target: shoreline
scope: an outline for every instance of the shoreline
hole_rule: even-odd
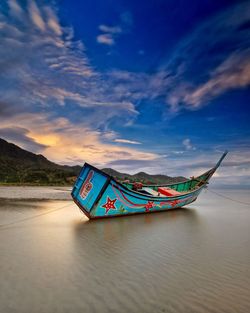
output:
[[[43,200],[72,200],[71,194],[72,186],[12,186],[0,186],[0,201],[11,200],[20,200],[27,201],[32,200],[36,201]],[[209,192],[211,193],[219,191],[223,193],[225,197],[231,197],[239,200],[241,196],[235,196],[240,192],[244,192],[247,190],[244,188],[233,188],[230,186],[231,188],[219,188],[215,186],[209,186],[208,189],[203,191],[203,195]]]
[[[0,200],[72,200],[71,195],[72,186],[36,186],[0,186]]]
[[[74,186],[70,184],[68,185],[62,185],[64,184],[58,185],[52,185],[44,184],[22,183],[6,183],[0,182],[0,187],[70,187]]]

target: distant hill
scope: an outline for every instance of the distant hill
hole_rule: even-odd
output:
[[[80,172],[81,166],[73,166],[59,165],[50,161],[40,154],[35,154],[19,147],[0,138],[0,183],[5,184],[19,184],[42,185],[72,185]],[[165,175],[152,175],[142,172],[132,175],[124,173],[121,173],[110,168],[105,168],[103,171],[119,180],[141,181],[150,184],[162,184],[186,180],[184,177],[177,177],[173,178]]]
[[[120,181],[128,180],[132,182],[134,182],[139,181],[144,183],[145,184],[164,184],[178,182],[186,180],[186,178],[181,176],[177,177],[172,177],[165,175],[158,174],[156,175],[151,175],[144,172],[140,172],[132,175],[124,173],[121,173],[110,168],[104,168],[103,171]]]
[[[21,148],[0,138],[0,183],[29,184],[54,185],[65,185],[72,184],[80,171],[81,167],[79,166],[74,166],[72,167],[59,165],[48,160],[43,155],[37,154],[32,153]]]

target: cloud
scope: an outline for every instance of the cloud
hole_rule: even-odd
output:
[[[127,122],[137,117],[138,113],[133,102],[133,98],[121,92],[110,92],[116,85],[115,79],[108,74],[97,72],[90,63],[85,51],[85,47],[82,41],[74,40],[74,33],[72,28],[61,25],[56,8],[48,4],[38,6],[37,2],[30,0],[27,6],[20,2],[8,0],[10,10],[0,16],[1,27],[0,32],[1,39],[0,44],[0,97],[1,111],[5,116],[7,112],[12,110],[13,114],[18,114],[22,112],[38,112],[48,108],[52,115],[57,111],[56,105],[66,108],[62,111],[67,111],[69,106],[74,106],[77,119],[80,113],[89,117],[83,120],[85,124],[101,127],[104,123],[108,125],[113,118]],[[121,30],[118,26],[112,27],[101,25],[101,29],[117,35]],[[16,16],[17,12],[22,15],[22,19],[17,21]]]
[[[159,173],[157,167],[155,167],[155,163],[159,161],[158,159],[156,160],[141,160],[131,159],[124,157],[125,158],[114,160],[116,159],[109,161],[106,165],[106,167],[109,167],[114,168],[119,171],[128,173],[132,174],[137,173],[143,171],[143,172],[152,173]]]
[[[63,32],[59,23],[59,21],[56,15],[50,7],[45,7],[45,10],[47,14],[48,19],[47,23],[49,28],[54,31],[56,35],[60,36],[64,33]]]
[[[41,31],[45,31],[45,23],[41,14],[41,13],[36,4],[35,1],[30,0],[29,3],[29,11],[30,17],[34,24],[34,26],[38,27]]]
[[[98,43],[111,46],[115,44],[115,41],[118,37],[120,35],[123,33],[129,33],[133,24],[133,18],[131,12],[127,11],[124,11],[120,16],[120,25],[111,26],[109,25],[102,24],[98,27],[101,32],[96,38],[96,39]]]
[[[81,160],[81,163],[88,162],[99,167],[104,167],[112,160],[126,159],[142,161],[148,160],[148,161],[160,158],[157,154],[138,150],[128,147],[124,148],[111,143],[102,141],[102,131],[92,129],[85,126],[76,125],[65,118],[54,118],[51,124],[49,115],[44,113],[39,115],[30,113],[26,113],[1,121],[0,137],[1,136],[34,152],[41,148],[45,156],[49,159],[56,162],[66,164],[75,164],[76,160]],[[13,128],[13,123],[20,125],[24,127],[17,127]]]
[[[211,180],[211,188],[214,186],[218,186],[226,188],[230,185],[235,186],[239,186],[243,184],[247,185],[249,188],[250,176],[250,166],[249,168],[250,153],[249,149],[245,147],[245,143],[244,142],[238,143],[235,147],[231,144],[229,153],[223,161],[221,165]],[[170,176],[177,175],[182,175],[186,177],[197,176],[211,168],[214,167],[222,154],[222,148],[219,152],[217,149],[207,149],[206,152],[197,151],[188,151],[182,155],[180,159],[175,158],[171,161],[172,169],[168,172]]]
[[[190,104],[195,107],[199,107],[205,103],[206,103],[215,97],[231,89],[242,88],[247,87],[250,83],[250,49],[245,51],[245,53],[237,52],[231,55],[211,73],[210,78],[203,84],[197,87],[192,91],[186,94],[183,100],[188,104]]]
[[[114,145],[112,142],[117,134],[112,133],[107,136],[107,141],[103,143],[103,134],[101,131],[92,129],[82,125],[76,125],[65,118],[60,117],[51,119],[48,113],[39,114],[31,113],[27,113],[1,120],[0,136],[19,145],[24,148],[34,152],[41,152],[49,159],[57,163],[70,165],[81,164],[88,162],[100,168],[111,167],[123,172],[134,173],[140,171],[144,171],[153,174],[157,174],[161,173],[171,176],[183,176],[187,177],[199,175],[215,165],[222,153],[214,149],[207,149],[205,153],[195,150],[186,150],[179,158],[170,154],[168,156],[136,149],[127,146],[125,147]],[[248,147],[244,141],[234,147],[230,146],[230,152],[217,172],[216,177],[211,182],[212,185],[216,183],[221,185],[232,184],[239,185],[241,180],[241,176],[245,176],[244,181],[250,178],[249,164],[250,154]],[[17,126],[13,127],[13,125],[22,125],[22,127]]]
[[[191,140],[188,138],[186,139],[184,139],[183,142],[182,142],[186,150],[196,150],[196,148],[191,144]]]
[[[136,144],[134,145],[142,144],[140,142],[136,141],[129,140],[125,139],[115,139],[114,142],[122,143],[129,144]]]
[[[174,51],[172,56],[153,73],[123,71],[118,69],[114,69],[107,72],[99,72],[90,64],[83,41],[74,40],[74,33],[71,27],[62,26],[56,10],[52,5],[39,5],[34,1],[29,1],[27,7],[21,7],[19,2],[9,0],[10,14],[1,15],[0,20],[1,24],[0,35],[2,39],[0,43],[0,76],[3,75],[0,88],[0,101],[9,103],[23,111],[32,110],[41,111],[45,107],[55,108],[55,104],[66,107],[73,105],[88,111],[84,111],[90,124],[96,119],[97,123],[103,124],[103,111],[107,112],[106,123],[110,124],[113,118],[124,119],[124,124],[132,124],[139,114],[135,105],[143,100],[166,102],[166,110],[177,112],[184,108],[192,110],[198,109],[209,102],[215,97],[234,88],[245,88],[249,82],[249,51],[247,47],[246,40],[249,30],[241,26],[247,21],[249,5],[245,3],[232,6],[225,12],[209,19],[199,26],[187,37],[181,41]],[[122,34],[125,30],[125,25],[133,25],[132,15],[128,12],[120,17],[120,25],[108,25],[102,24],[98,27],[101,32],[99,40],[108,45],[114,45],[116,37]],[[13,14],[13,10],[23,15],[22,20],[17,22]],[[224,45],[228,49],[218,49]],[[241,18],[235,19],[235,13]],[[225,44],[230,40],[230,44]]]
[[[121,27],[119,26],[108,26],[103,24],[99,26],[99,30],[101,30],[103,32],[113,34],[118,34],[122,32]]]
[[[97,38],[97,42],[101,44],[109,45],[112,46],[110,45],[114,45],[115,42],[113,36],[110,34],[100,34],[102,35],[98,35]]]
[[[0,100],[0,117],[5,118],[12,116],[22,111],[19,107],[9,101],[10,100],[6,97],[5,99]]]
[[[14,127],[10,128],[6,127],[7,128],[0,128],[0,137],[7,140],[7,141],[14,142],[19,145],[23,148],[27,150],[32,151],[35,153],[40,152],[44,150],[49,146],[42,144],[41,144],[35,141],[33,138],[29,137],[29,130],[25,128],[18,127]]]
[[[78,160],[87,161],[101,167],[112,163],[119,169],[123,168],[132,171],[136,169],[159,173],[164,169],[165,173],[171,175],[195,175],[189,170],[194,162],[212,162],[215,152],[210,150],[211,156],[198,154],[195,158],[191,142],[187,142],[185,151],[181,142],[173,150],[181,153],[181,158],[167,157],[143,150],[143,145],[121,147],[125,143],[122,135],[113,131],[113,125],[132,125],[140,115],[139,109],[144,100],[151,103],[158,100],[168,109],[177,112],[183,109],[198,109],[219,95],[234,88],[245,88],[249,80],[249,50],[247,38],[249,30],[245,27],[249,12],[247,3],[232,6],[227,11],[209,19],[199,26],[177,46],[170,58],[160,65],[156,72],[132,72],[116,69],[105,72],[98,71],[89,60],[84,43],[75,39],[73,28],[61,23],[54,2],[26,1],[8,0],[9,9],[0,14],[0,126],[10,139],[34,152],[40,150],[49,158],[57,162],[75,164]],[[128,12],[120,17],[119,25],[100,25],[100,35],[110,35],[115,42],[118,37],[131,30],[133,23],[132,15]],[[19,128],[22,137],[16,137]],[[16,130],[11,137],[10,129]],[[206,168],[196,168],[197,172]],[[236,176],[237,169],[231,174]]]
[[[11,14],[16,17],[20,18],[22,16],[22,12],[23,12],[21,7],[19,5],[16,0],[8,0],[8,4],[10,9]]]
[[[111,128],[112,122],[126,124],[134,120],[139,114],[134,105],[134,98],[127,92],[121,92],[123,82],[116,84],[118,78],[110,73],[100,73],[91,65],[86,53],[83,42],[74,39],[74,33],[72,28],[61,24],[55,7],[47,2],[43,5],[35,1],[21,2],[9,0],[8,4],[10,10],[0,15],[0,110],[0,120],[1,134],[7,139],[33,152],[42,151],[44,155],[53,161],[72,164],[74,160],[80,159],[102,166],[112,159],[123,157],[140,160],[158,158],[157,154],[135,149],[121,147],[113,142],[114,138],[120,138]],[[114,34],[121,33],[120,28],[102,25],[101,30]],[[132,83],[128,82],[127,89],[138,77],[134,79]],[[22,15],[21,19],[17,18],[17,14]],[[69,116],[68,120],[63,116]],[[96,147],[95,151],[91,145]],[[113,93],[109,91],[115,89]]]
[[[249,2],[243,2],[232,5],[225,10],[220,12],[216,15],[209,18],[195,28],[186,38],[182,39],[170,58],[161,64],[155,76],[152,80],[155,86],[155,97],[165,98],[165,102],[174,113],[184,109],[192,110],[197,109],[207,104],[216,97],[233,89],[247,87],[250,83],[250,61],[249,40],[250,32],[249,27],[244,27],[250,18],[250,6]]]
[[[119,33],[120,34],[122,31],[122,30],[120,26],[110,26],[102,24],[103,25],[99,25],[99,30],[104,33],[97,36],[97,42],[101,44],[110,45],[110,46],[115,44],[115,39]]]

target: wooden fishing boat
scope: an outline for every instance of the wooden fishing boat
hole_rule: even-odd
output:
[[[145,213],[168,210],[182,207],[195,201],[200,193],[207,185],[210,179],[220,165],[227,153],[225,152],[216,165],[206,172],[196,177],[192,177],[185,181],[177,183],[161,185],[145,185],[141,183],[128,183],[130,182],[121,183],[109,175],[89,164],[85,163],[76,181],[71,194],[75,202],[86,215],[90,219],[127,215],[141,213]]]

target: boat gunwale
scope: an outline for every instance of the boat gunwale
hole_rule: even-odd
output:
[[[86,162],[85,162],[84,166],[88,166],[94,170],[100,173],[110,179],[109,184],[112,185],[112,180],[118,185],[125,189],[126,193],[135,197],[143,200],[150,199],[162,201],[174,200],[182,198],[184,196],[200,191],[206,184],[207,183],[203,183],[199,188],[192,190],[188,192],[182,193],[180,195],[174,196],[170,196],[160,197],[151,195],[147,195],[130,189],[121,183],[117,181],[114,177],[106,173],[90,164]],[[162,186],[167,186],[167,184],[162,185],[150,185],[152,186],[157,186],[155,187]],[[188,178],[185,182],[181,182],[179,183],[184,183],[192,180]],[[215,168],[212,168],[205,173],[201,175],[203,175],[214,169]],[[105,191],[104,189],[101,195],[101,197],[104,193]],[[148,187],[151,186],[149,185],[144,185]],[[168,184],[169,185],[176,185],[174,184]]]
[[[139,197],[137,196],[144,196],[148,199],[155,199],[153,200],[159,199],[159,201],[163,201],[174,200],[181,198],[184,196],[188,195],[200,190],[200,189],[204,188],[204,185],[203,185],[198,188],[185,193],[181,193],[181,194],[173,196],[165,196],[161,197],[157,196],[149,195],[142,193],[141,193],[137,191],[131,190],[125,186],[118,182],[114,179],[115,182],[120,185],[127,190],[123,191],[127,194],[132,195],[136,198],[142,199],[145,200],[145,198]],[[115,185],[114,187],[116,187]]]

